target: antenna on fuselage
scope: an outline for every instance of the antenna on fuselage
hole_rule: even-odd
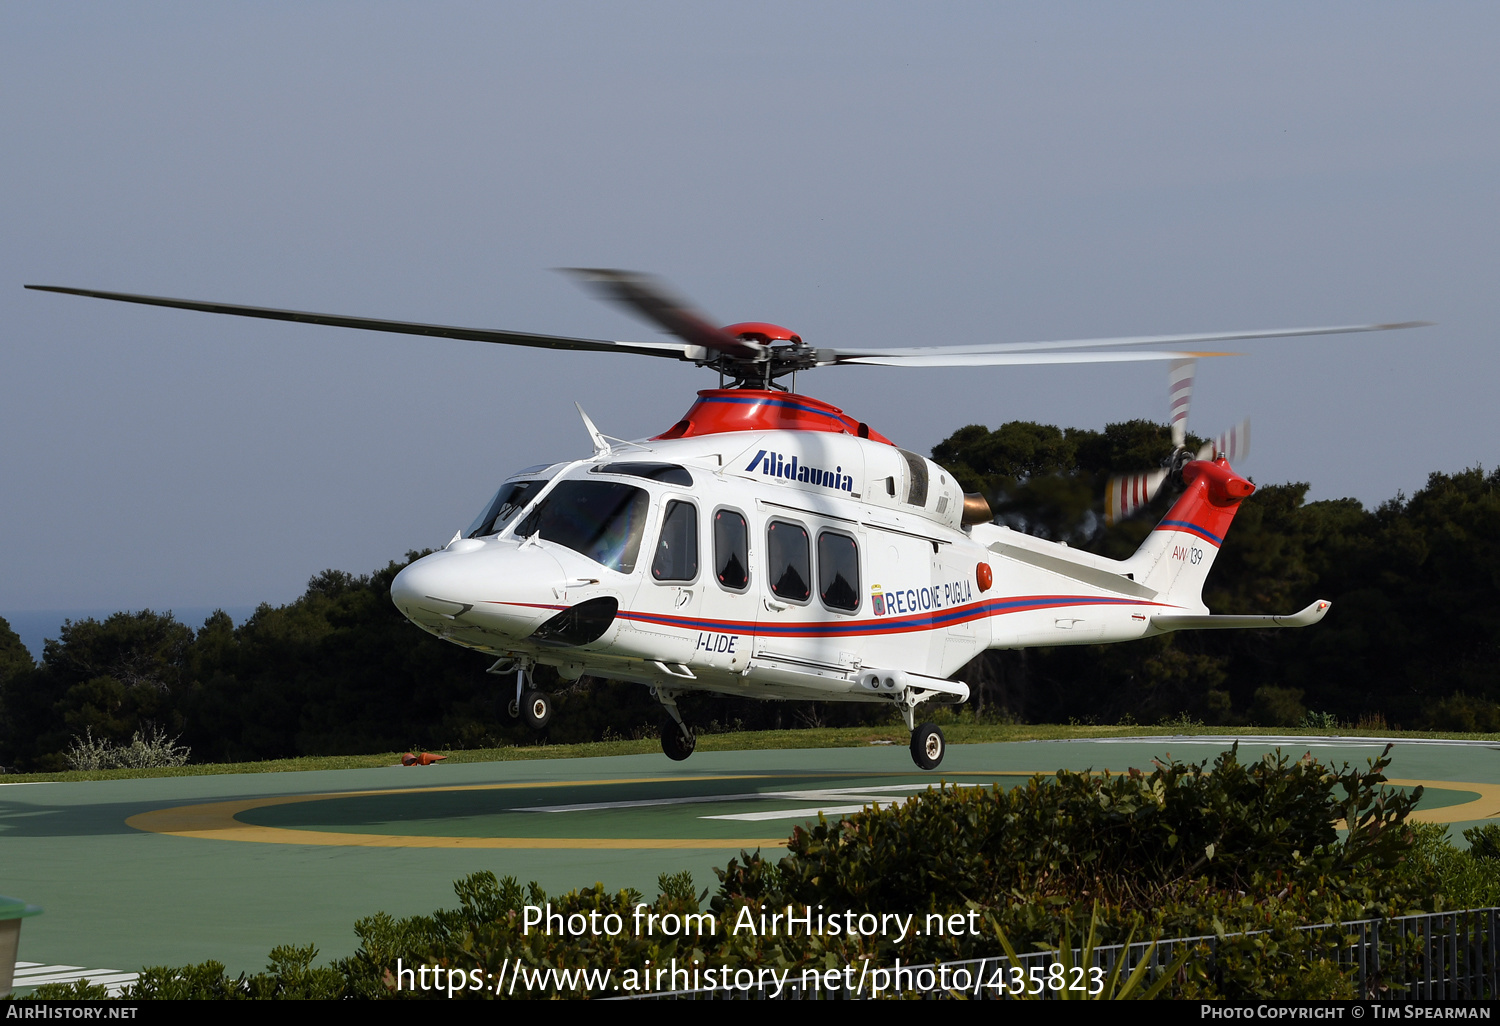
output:
[[[595,425],[579,403],[574,402],[595,448],[595,456],[602,456],[608,454],[612,449],[611,444]]]
[[[595,448],[595,457],[607,455],[613,452],[615,446],[622,446],[645,450],[649,451],[649,447],[629,440],[603,434],[596,426],[579,404],[575,402],[576,406]]]

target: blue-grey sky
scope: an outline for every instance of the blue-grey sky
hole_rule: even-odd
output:
[[[1256,446],[1242,469],[1260,482],[1311,481],[1313,498],[1356,497],[1370,505],[1422,486],[1428,472],[1497,462],[1500,423],[1490,404],[1500,365],[1493,343],[1500,230],[1500,101],[1494,54],[1500,9],[1491,4],[552,4],[200,3],[7,4],[0,8],[0,532],[0,610],[237,605],[288,601],[323,567],[367,571],[412,548],[444,543],[512,469],[588,451],[574,400],[610,435],[652,435],[673,423],[714,375],[660,360],[523,350],[158,310],[22,291],[31,282],[596,337],[658,337],[547,268],[612,265],[660,273],[722,323],[756,318],[790,325],[814,345],[919,345],[1429,319],[1438,327],[1379,335],[1241,344],[1245,357],[1200,364],[1192,427],[1204,435],[1250,414]],[[798,384],[920,451],[962,425],[1021,418],[1081,427],[1166,414],[1162,364],[976,370],[825,369]]]

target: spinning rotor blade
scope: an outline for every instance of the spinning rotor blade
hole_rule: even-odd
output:
[[[1193,352],[1146,350],[1119,352],[1043,352],[969,353],[945,354],[940,351],[946,347],[933,347],[934,353],[927,355],[893,356],[863,356],[845,357],[840,350],[830,351],[838,355],[832,360],[823,360],[820,355],[829,350],[820,350],[819,366],[854,364],[899,367],[969,367],[1133,362],[1239,355],[1225,352]]]
[[[1105,500],[1106,523],[1112,525],[1127,517],[1153,499],[1168,475],[1166,470],[1159,469],[1152,471],[1146,471],[1112,477],[1108,484]]]
[[[699,358],[688,345],[665,342],[627,342],[574,338],[490,329],[479,329],[287,310],[50,286],[26,285],[28,289],[133,303],[237,316],[315,324],[523,346],[601,352],[625,352],[687,360]]]
[[[1221,453],[1233,464],[1247,458],[1250,446],[1250,420],[1246,418],[1233,427],[1202,447],[1198,452],[1196,458],[1202,460],[1208,460]]]
[[[1127,517],[1151,501],[1173,472],[1165,468],[1159,470],[1112,476],[1107,486],[1105,500],[1106,524],[1112,525]],[[1172,468],[1180,467],[1187,457],[1184,450],[1195,372],[1195,359],[1178,359],[1169,366],[1168,389],[1171,436],[1174,450],[1169,462]],[[1232,463],[1247,457],[1249,449],[1250,424],[1247,418],[1202,447],[1194,458],[1209,461],[1222,452]]]
[[[609,269],[569,268],[565,270],[605,299],[624,306],[680,339],[681,343],[602,340],[399,321],[61,287],[26,285],[28,289],[219,314],[535,347],[588,351],[636,353],[714,366],[743,385],[760,380],[768,385],[776,377],[815,367],[850,364],[902,367],[967,367],[1130,362],[1168,360],[1190,365],[1193,358],[1236,354],[1178,349],[1111,349],[1153,344],[1171,346],[1220,341],[1390,330],[1425,325],[1430,321],[1187,335],[1167,335],[1035,342],[873,349],[813,349],[791,334],[791,346],[774,346],[734,335],[714,325],[655,279],[639,273]],[[1174,411],[1174,441],[1180,446],[1186,426],[1177,424]]]
[[[1161,335],[1015,343],[989,343],[941,346],[876,349],[842,348],[831,350],[838,362],[869,362],[863,358],[946,357],[971,356],[986,354],[1038,352],[1062,349],[1108,348],[1124,346],[1147,345],[1174,347],[1242,340],[1380,331],[1429,326],[1434,322],[1413,321],[1409,322],[1178,335]],[[980,364],[963,363],[934,364],[923,365],[971,366]],[[1179,353],[1181,357],[1195,354]]]
[[[644,274],[620,270],[585,268],[561,268],[607,301],[622,305],[691,345],[720,352],[739,359],[755,359],[764,353],[765,346],[732,336],[714,325],[688,305],[686,301],[672,295],[664,283]]]
[[[1187,419],[1190,407],[1192,390],[1195,373],[1195,360],[1187,359],[1172,362],[1169,369],[1169,402],[1171,434],[1174,449],[1181,449],[1185,443]]]
[[[1188,417],[1195,374],[1195,362],[1191,360],[1174,361],[1169,368],[1169,400],[1171,435],[1175,453],[1180,453],[1185,446]],[[1208,461],[1222,453],[1233,463],[1248,457],[1250,437],[1250,422],[1247,418],[1200,448],[1194,458]]]

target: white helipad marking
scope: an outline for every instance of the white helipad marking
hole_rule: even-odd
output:
[[[833,806],[827,805],[809,808],[778,810],[728,815],[704,816],[699,818],[707,820],[763,821],[783,819],[812,819],[821,814],[827,816],[842,816],[858,813],[877,802],[873,800],[859,805]],[[904,799],[880,799],[879,804],[895,804]]]
[[[745,793],[741,794],[708,795],[654,799],[635,800],[526,807],[519,807],[509,811],[553,813],[562,813],[650,807],[700,803],[739,801],[766,797],[760,793]]]
[[[1051,741],[1035,740],[1024,743],[1056,743],[1114,744],[1133,743],[1209,744],[1218,745],[1236,742],[1302,745],[1338,745],[1342,747],[1361,747],[1382,748],[1388,745],[1412,744],[1446,746],[1500,748],[1500,741],[1490,740],[1388,737],[1382,738],[1336,736],[1276,735],[1143,735],[1139,736],[1100,738],[1070,738]]]
[[[823,801],[819,806],[698,817],[713,820],[764,821],[782,819],[811,819],[821,814],[827,816],[843,816],[860,812],[870,805],[893,805],[902,803],[908,796],[885,794],[862,793],[857,788],[837,788],[765,793],[764,798],[789,798],[806,801]],[[923,791],[932,785],[926,784],[884,786],[883,791]],[[961,784],[956,786],[981,786],[974,784]],[[861,803],[851,805],[851,801]]]
[[[139,973],[127,973],[114,969],[90,969],[79,966],[25,962],[17,962],[13,982],[14,987],[37,987],[45,984],[60,983],[66,984],[84,980],[92,984],[105,986],[110,997],[119,997],[126,988],[138,981]]]
[[[871,804],[899,804],[908,797],[898,792],[915,792],[928,789],[935,785],[927,783],[879,785],[880,794],[860,787],[793,790],[694,796],[517,808],[511,811],[556,813],[596,811],[670,806],[675,805],[763,800],[788,800],[824,803],[810,808],[771,810],[747,813],[704,816],[698,817],[707,820],[762,821],[782,819],[811,819],[820,814],[842,816],[859,812]],[[949,786],[975,787],[984,785],[960,782]]]

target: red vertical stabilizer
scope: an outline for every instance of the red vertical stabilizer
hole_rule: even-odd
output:
[[[1220,546],[1241,501],[1254,493],[1255,485],[1234,472],[1224,457],[1212,462],[1201,460],[1189,462],[1181,472],[1186,489],[1155,531],[1186,531],[1210,543],[1216,548]]]
[[[1226,459],[1190,461],[1181,472],[1186,490],[1128,563],[1135,580],[1158,593],[1158,600],[1188,609],[1205,610],[1201,596],[1202,586],[1242,500],[1253,494],[1256,486],[1233,471]]]

